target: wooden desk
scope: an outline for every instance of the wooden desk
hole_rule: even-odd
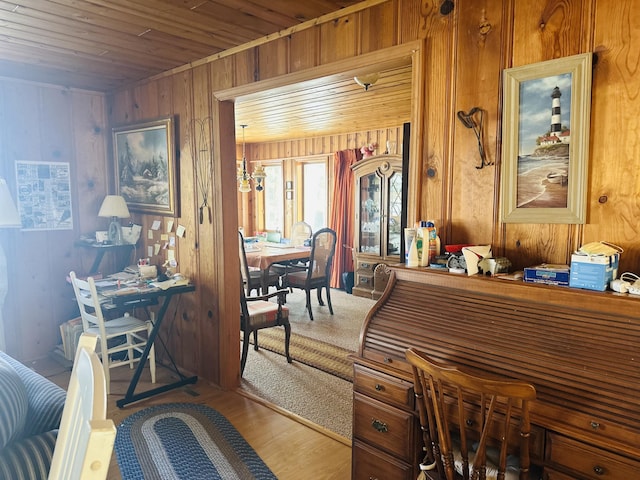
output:
[[[165,290],[159,289],[140,289],[134,292],[123,294],[109,294],[102,292],[111,302],[114,306],[120,308],[133,306],[136,302],[146,302],[163,300],[158,313],[146,346],[138,363],[130,384],[124,398],[117,401],[116,405],[121,408],[131,403],[189,384],[194,384],[197,380],[198,376],[185,377],[178,369],[169,352],[167,353],[176,372],[179,376],[180,380],[171,384],[162,386],[136,394],[134,392],[148,357],[151,347],[155,341],[163,321],[171,299],[176,295],[195,291],[195,286],[190,284],[170,287]]]
[[[308,259],[311,251],[311,247],[272,247],[258,244],[259,248],[256,250],[246,250],[247,264],[251,267],[261,268],[262,273],[262,291],[264,295],[268,290],[268,284],[269,270],[272,264],[282,262],[293,260],[298,260],[303,261]]]
[[[425,350],[435,360],[459,365],[468,370],[519,379],[534,384],[538,398],[531,403],[531,456],[533,462],[544,467],[544,479],[636,479],[640,470],[640,372],[638,361],[640,338],[640,297],[630,295],[533,284],[476,276],[457,275],[433,270],[391,267],[392,274],[386,290],[368,314],[363,327],[358,355],[354,360],[353,478],[359,480],[373,478],[415,480],[416,465],[422,458],[420,432],[414,409],[412,370],[404,356],[405,349],[412,346]],[[372,428],[372,418],[387,425],[388,429],[384,434]]]

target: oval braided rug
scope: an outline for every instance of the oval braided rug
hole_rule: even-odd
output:
[[[217,411],[204,405],[187,403],[171,403],[142,409],[128,417],[118,426],[115,447],[118,463],[123,479],[157,480],[185,479],[228,480],[240,479],[278,480],[253,449],[227,419]]]

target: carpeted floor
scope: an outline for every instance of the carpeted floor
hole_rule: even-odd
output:
[[[349,439],[351,438],[352,415],[352,383],[296,361],[289,365],[283,356],[261,348],[258,352],[250,348],[241,388],[276,405]],[[314,294],[311,299],[315,319],[310,321],[305,309],[305,293],[296,289],[293,294],[288,294],[287,303],[290,310],[290,321],[293,333],[316,339],[355,352],[358,346],[360,330],[366,314],[375,302],[369,299],[353,296],[340,290],[331,290],[334,316],[329,315],[328,306],[320,307]]]

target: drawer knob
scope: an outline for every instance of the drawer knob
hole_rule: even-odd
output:
[[[374,388],[375,388],[376,391],[384,391],[384,386],[379,384],[376,384]]]
[[[376,419],[372,419],[371,423],[373,428],[379,432],[384,433],[388,432],[388,428],[386,424],[386,423]]]
[[[590,425],[593,430],[598,430],[600,426],[600,424],[598,422],[592,421],[591,420]]]
[[[474,421],[470,419],[466,419],[465,422],[465,424],[469,427],[473,426],[474,425]]]
[[[367,263],[363,263],[360,265],[364,268],[369,268],[370,265]]]
[[[392,363],[392,358],[388,357],[384,357],[383,362],[386,363]]]
[[[605,473],[605,469],[602,467],[597,465],[595,466],[594,466],[593,470],[596,475],[602,475]]]

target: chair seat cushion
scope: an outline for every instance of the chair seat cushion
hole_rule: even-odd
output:
[[[281,322],[278,322],[278,305],[272,302],[260,300],[247,302],[247,305],[249,313],[249,321],[248,330],[252,330],[258,328],[263,328],[277,325],[285,320],[288,320],[289,310],[287,306],[282,306]]]
[[[14,440],[20,437],[23,431],[26,420],[28,409],[28,401],[27,392],[23,382],[13,367],[1,358],[0,360],[0,450]]]
[[[499,452],[497,448],[488,447],[486,453],[487,464],[486,475],[486,480],[496,480],[498,474],[499,456]],[[505,480],[518,480],[520,468],[518,456],[508,454],[505,475]],[[463,467],[462,456],[458,445],[455,440],[453,445],[455,467],[456,471],[459,475],[463,475]],[[475,459],[477,446],[477,443],[471,446],[472,451],[469,451],[469,464],[472,465]],[[473,466],[470,469],[470,476],[473,471]],[[531,475],[530,478],[538,478]]]

